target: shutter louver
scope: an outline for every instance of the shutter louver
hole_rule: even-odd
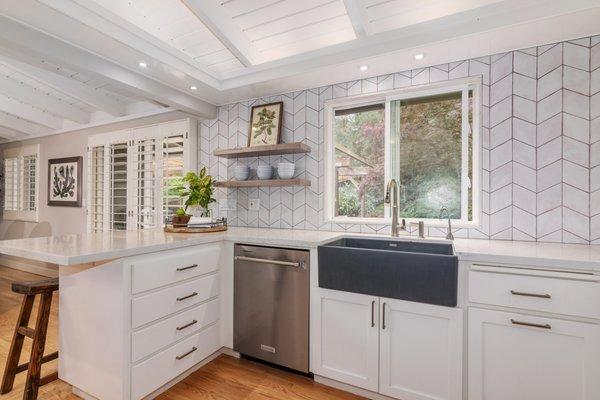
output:
[[[157,156],[156,151],[156,139],[144,139],[136,142],[136,160],[135,165],[137,194],[136,195],[136,206],[134,210],[136,229],[149,229],[157,226],[156,221],[156,160]]]
[[[104,229],[104,202],[105,160],[105,150],[104,146],[96,146],[91,149],[90,158],[90,175],[91,193],[89,206],[91,230],[93,232],[102,232]]]
[[[127,230],[127,216],[128,212],[127,205],[127,186],[128,146],[127,142],[110,144],[110,155],[109,159],[110,165],[110,179],[109,183],[110,189],[110,199],[109,226],[110,230]]]
[[[5,186],[5,192],[4,209],[8,211],[18,211],[18,158],[8,158],[4,160]]]
[[[22,189],[22,198],[21,211],[36,211],[37,207],[36,200],[36,187],[37,165],[37,155],[31,155],[22,157],[22,177],[21,181],[23,186]]]

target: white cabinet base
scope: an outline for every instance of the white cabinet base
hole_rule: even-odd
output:
[[[379,388],[380,393],[404,400],[462,400],[463,310],[459,308],[451,308],[391,299],[381,298],[381,313]]]
[[[318,288],[311,289],[317,291],[311,312],[311,322],[313,326],[312,361],[312,369],[315,374],[325,376],[355,386],[374,391],[378,391],[378,359],[379,337],[378,316],[379,298],[365,295]]]
[[[471,307],[469,311],[469,400],[598,400],[600,396],[600,325],[475,308]],[[537,327],[522,324],[538,324]]]

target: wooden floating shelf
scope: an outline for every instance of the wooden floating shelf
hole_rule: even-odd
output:
[[[260,156],[273,155],[290,154],[309,153],[312,149],[307,145],[300,142],[296,142],[292,143],[285,143],[273,145],[251,146],[253,147],[226,149],[216,149],[213,154],[218,157],[230,158],[256,157]]]
[[[215,186],[220,187],[230,188],[251,187],[267,187],[290,186],[310,186],[310,181],[305,179],[271,179],[269,180],[258,180],[236,181],[238,180],[220,181],[215,183]]]

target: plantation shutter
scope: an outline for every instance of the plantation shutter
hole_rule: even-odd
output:
[[[109,230],[127,230],[127,226],[129,210],[128,209],[128,178],[127,173],[129,157],[128,156],[129,147],[127,141],[119,143],[114,143],[109,145],[109,163],[110,171],[108,184],[109,188]]]
[[[104,219],[106,215],[105,208],[104,184],[106,179],[105,174],[105,146],[94,146],[89,149],[89,167],[90,171],[89,176],[90,187],[88,199],[89,199],[88,212],[88,225],[91,232],[100,232],[104,231],[105,225]]]
[[[17,156],[12,158],[6,158],[4,161],[5,187],[4,210],[11,211],[18,211],[18,195],[19,191],[18,186],[19,177],[18,170],[18,160]]]
[[[21,158],[21,177],[20,181],[22,184],[21,195],[22,193],[21,202],[21,211],[37,211],[37,195],[36,190],[37,184],[36,180],[37,172],[37,155],[28,155]]]
[[[187,119],[93,136],[88,140],[88,231],[93,232],[133,229],[147,229],[159,227],[183,204],[175,188],[180,185],[184,172],[197,169],[195,141],[196,123]],[[189,139],[188,134],[191,129],[194,134],[194,140]]]
[[[134,204],[132,204],[132,221],[134,229],[144,229],[155,228],[157,225],[157,212],[156,208],[157,202],[157,138],[145,138],[135,140],[134,151],[134,160],[132,173],[135,177],[130,181],[134,185],[135,195],[133,198]]]
[[[38,208],[38,171],[39,173],[38,161],[39,145],[26,146],[16,149],[5,149],[3,165],[4,169],[4,218],[10,220],[37,221],[38,216],[37,212]]]

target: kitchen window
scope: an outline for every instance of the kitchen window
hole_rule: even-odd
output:
[[[327,144],[326,203],[328,219],[335,222],[358,223],[389,223],[391,216],[389,205],[384,202],[386,186],[390,179],[395,179],[399,186],[399,217],[408,220],[430,220],[432,225],[440,224],[440,209],[445,208],[458,226],[477,226],[479,219],[479,161],[480,147],[479,134],[480,80],[470,79],[410,88],[403,90],[329,101],[326,105],[326,138]]]
[[[122,230],[150,229],[162,226],[182,204],[176,189],[180,185],[184,172],[197,169],[196,156],[196,121],[190,119],[143,127],[98,135],[90,138],[88,145],[89,172],[88,189],[88,231],[95,232]]]
[[[37,222],[38,218],[39,145],[35,145],[12,149],[11,148],[4,150],[4,177],[5,181],[4,192],[4,218],[8,220],[17,220]]]

